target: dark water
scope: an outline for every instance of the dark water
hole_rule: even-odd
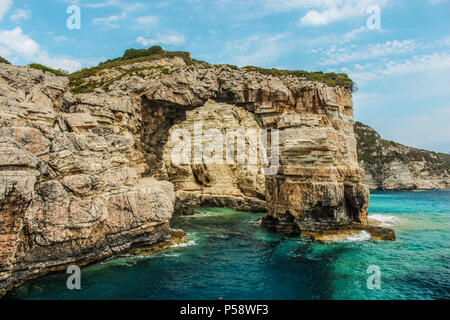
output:
[[[256,220],[265,214],[240,213],[230,209],[204,208],[199,216],[174,218],[173,227],[183,229],[189,233],[189,242],[152,256],[127,256],[117,257],[82,269],[82,290],[70,292],[66,287],[67,274],[52,274],[29,282],[10,292],[4,299],[216,299],[221,296],[227,299],[450,299],[450,191],[435,191],[430,192],[373,192],[369,211],[371,218],[395,229],[398,239],[394,242],[373,241],[365,232],[341,242],[319,243],[299,238],[273,233],[261,228]],[[381,290],[371,290],[367,289],[367,268],[371,265],[379,266],[381,273]]]

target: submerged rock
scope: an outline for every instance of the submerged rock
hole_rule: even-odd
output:
[[[171,233],[170,239],[151,244],[146,243],[138,244],[134,245],[131,249],[128,250],[128,253],[135,255],[150,255],[169,249],[171,246],[187,242],[187,233],[182,230],[172,229],[170,233]]]
[[[320,241],[333,241],[348,240],[354,238],[356,238],[365,232],[369,238],[377,240],[388,240],[395,241],[396,239],[395,233],[393,229],[374,225],[367,225],[355,224],[343,225],[332,223],[312,223],[304,224],[298,223],[294,224],[276,220],[270,217],[265,217],[260,220],[261,226],[280,232],[294,234],[298,234],[304,237]]]

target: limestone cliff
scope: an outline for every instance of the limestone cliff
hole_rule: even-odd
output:
[[[174,202],[173,185],[169,182],[160,182],[150,178],[143,178],[141,166],[142,156],[137,147],[134,134],[122,119],[136,111],[127,101],[112,97],[102,102],[99,113],[83,111],[83,107],[94,108],[88,97],[74,98],[68,91],[68,79],[34,69],[1,64],[0,70],[0,293],[28,278],[72,264],[85,264],[125,250],[135,244],[146,243],[150,244],[170,238],[169,220],[172,216]],[[111,116],[103,118],[103,113]]]
[[[370,127],[359,122],[355,122],[355,131],[358,143],[358,157],[360,165],[366,172],[364,182],[372,189],[377,190],[417,190],[450,189],[450,155],[412,148],[390,141],[382,139],[378,133]]]
[[[187,55],[176,53],[141,58],[125,63],[117,59],[70,76],[70,80],[42,70],[0,64],[0,244],[0,293],[31,277],[72,264],[88,263],[142,244],[150,244],[171,238],[169,223],[175,206],[192,205],[215,205],[236,207],[248,210],[261,210],[266,198],[268,216],[263,222],[281,231],[313,232],[319,228],[330,229],[358,224],[357,230],[365,227],[369,196],[368,188],[362,183],[364,174],[357,162],[351,87],[341,83],[341,76],[316,74],[318,81],[303,73],[269,72],[255,68],[237,68],[230,66],[215,66],[195,61]],[[199,119],[205,129],[250,128],[279,129],[279,164],[271,174],[260,175],[263,167],[251,163],[246,166],[202,163],[174,164],[169,154],[173,148],[172,133],[179,128],[189,128]],[[257,146],[245,137],[246,145],[262,151],[266,146]]]

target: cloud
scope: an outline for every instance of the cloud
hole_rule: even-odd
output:
[[[362,0],[332,0],[328,1],[320,0],[315,2],[314,6],[322,9],[310,9],[300,20],[301,25],[318,26],[326,25],[330,23],[360,16],[367,16],[367,8],[372,5],[384,6],[389,1],[385,0],[384,1]],[[305,2],[305,7],[307,1],[298,1],[301,2]],[[312,6],[312,3],[307,5]],[[284,0],[288,2],[292,1]]]
[[[128,1],[122,0],[108,0],[92,3],[88,3],[84,1],[78,0],[65,0],[65,2],[78,5],[83,6],[90,8],[96,8],[115,7],[123,10],[127,12],[135,11],[139,9],[141,9],[145,7],[145,5],[139,2],[129,3]]]
[[[412,74],[423,72],[430,72],[448,70],[450,71],[450,54],[443,52],[445,53],[436,53],[412,56],[414,57],[400,61],[391,61],[385,62],[380,65],[374,65],[372,62],[365,65],[355,65],[356,71],[348,71],[353,79],[358,83],[363,83],[388,77],[398,76]]]
[[[391,40],[381,43],[369,44],[359,48],[353,45],[350,46],[334,45],[327,49],[322,51],[322,52],[327,58],[319,63],[321,65],[333,65],[355,61],[359,61],[378,58],[387,56],[403,54],[413,52],[419,47],[418,43],[413,39],[409,39],[405,40]],[[346,35],[350,38],[355,36],[355,32],[358,33],[358,29]]]
[[[70,40],[65,36],[54,36],[53,39],[54,41],[59,42]]]
[[[107,17],[95,18],[91,21],[95,24],[100,25],[104,28],[107,29],[114,29],[119,28],[119,25],[116,23],[124,19],[128,16],[126,12],[123,12],[119,15],[112,15]]]
[[[11,8],[12,4],[12,0],[0,0],[0,21],[2,20],[6,12]]]
[[[27,61],[27,63],[34,62],[40,63],[54,68],[66,70],[70,72],[76,71],[82,67],[81,63],[75,60],[65,57],[60,57],[50,56],[47,51],[40,48],[39,44],[28,36],[24,34],[20,27],[17,27],[11,30],[0,30],[0,55],[5,57],[11,61],[16,61],[20,59]]]
[[[325,25],[333,22],[360,16],[367,16],[366,10],[371,5],[377,5],[381,8],[393,0],[249,0],[245,1],[237,0],[184,0],[190,4],[195,4],[196,8],[201,8],[207,13],[218,15],[230,14],[235,17],[239,17],[239,19],[245,19],[260,18],[264,16],[280,13],[297,11],[303,15],[299,18],[300,25],[316,26]]]
[[[224,52],[229,58],[230,63],[240,66],[252,65],[265,66],[269,65],[277,61],[281,54],[286,52],[290,49],[285,40],[290,35],[287,33],[281,33],[279,34],[259,34],[253,35],[244,39],[234,41],[230,41],[225,44]]]
[[[134,20],[136,23],[136,27],[142,27],[144,28],[153,27],[157,25],[158,25],[159,21],[158,17],[154,15],[151,15],[147,16],[142,16],[135,19]]]
[[[27,36],[22,33],[22,29],[19,27],[14,28],[16,29],[10,30],[0,30],[0,46],[2,46],[4,50],[9,50],[12,54],[12,52],[17,53],[22,56],[27,58],[31,58],[37,55],[40,49],[38,44],[33,40]]]
[[[160,34],[153,38],[145,38],[141,36],[139,36],[135,41],[146,47],[155,45],[159,44],[164,45],[180,45],[185,43],[185,39],[183,35],[175,34],[168,34],[164,35]]]
[[[18,9],[11,15],[10,19],[14,21],[25,20],[29,19],[31,16],[31,11],[27,9]]]

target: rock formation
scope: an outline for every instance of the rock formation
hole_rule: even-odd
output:
[[[146,243],[150,244],[170,238],[169,220],[172,216],[175,198],[172,183],[142,176],[142,156],[136,148],[136,138],[121,120],[133,112],[131,104],[113,97],[106,100],[93,100],[86,96],[74,97],[68,93],[68,79],[38,70],[1,64],[0,69],[0,285],[0,293],[22,281],[46,272],[61,269],[70,264],[82,265],[128,249],[135,244]],[[101,105],[97,114],[95,108],[96,101]]]
[[[177,202],[177,207],[188,206],[207,206],[230,207],[245,211],[265,211],[266,207],[265,196],[265,178],[260,162],[250,163],[248,150],[258,150],[258,141],[253,142],[248,137],[244,137],[246,151],[241,165],[235,160],[233,164],[221,163],[208,163],[194,164],[192,160],[182,164],[175,164],[172,160],[172,151],[177,143],[170,139],[164,147],[163,166],[159,178],[171,181],[175,186]],[[201,138],[194,135],[194,127],[196,122],[201,124],[203,136],[209,130],[218,130],[225,138],[227,130],[255,130],[259,128],[254,115],[243,108],[228,104],[215,102],[209,99],[202,107],[186,112],[185,120],[173,126],[169,132],[171,137],[176,130],[188,130],[192,140]],[[202,140],[202,145],[205,149],[209,140],[204,136]]]
[[[119,252],[170,239],[169,221],[176,206],[193,205],[213,205],[228,206],[249,210],[262,210],[266,198],[268,216],[262,223],[283,231],[317,230],[356,224],[360,229],[365,227],[369,196],[368,187],[362,183],[364,174],[358,165],[354,132],[351,89],[288,74],[267,74],[255,70],[188,62],[185,57],[174,56],[169,58],[141,60],[131,63],[96,69],[90,74],[78,79],[57,76],[37,69],[0,64],[0,260],[0,293],[19,283],[46,272],[63,269],[71,264],[85,264]],[[178,128],[188,128],[200,119],[205,129],[245,128],[279,129],[279,166],[269,175],[260,175],[265,166],[253,165],[194,164],[178,165],[170,160],[171,134]],[[265,146],[259,145],[259,150],[270,149],[271,141]],[[245,137],[246,145],[256,149],[249,139]]]
[[[360,165],[366,172],[364,182],[373,190],[421,190],[450,189],[450,155],[412,148],[391,141],[383,140],[377,132],[370,127],[359,122],[355,122],[355,131],[358,143],[358,157]]]

